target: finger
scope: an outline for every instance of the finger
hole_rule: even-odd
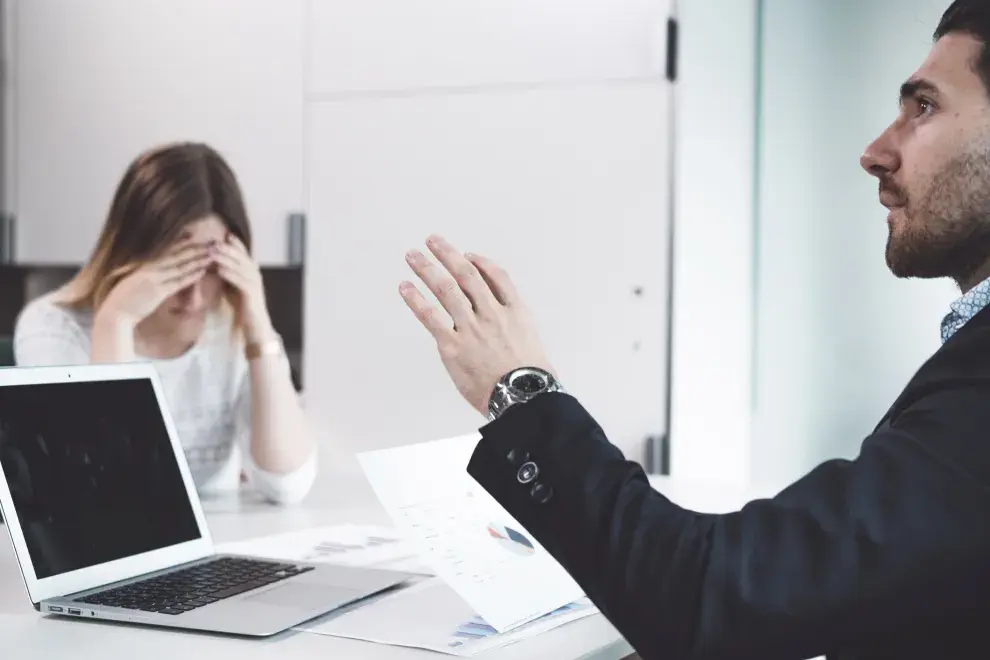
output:
[[[246,255],[249,255],[249,251],[241,240],[237,236],[232,233],[228,233],[226,236],[224,245],[228,245],[234,247],[237,251],[241,252]]]
[[[216,256],[214,261],[219,276],[239,290],[247,294],[252,294],[263,289],[261,273],[257,268],[251,267],[253,262],[238,261],[230,255],[221,253]]]
[[[455,327],[463,327],[471,322],[475,318],[471,303],[456,281],[442,273],[440,268],[435,265],[424,255],[417,250],[411,250],[407,255],[407,262],[420,279],[424,282],[453,320]]]
[[[252,263],[250,256],[248,255],[235,245],[229,244],[218,244],[215,254],[219,257],[222,256],[229,260],[232,263],[236,263],[242,265],[246,265]]]
[[[185,288],[194,284],[202,278],[206,272],[206,265],[196,268],[189,268],[178,275],[165,281],[163,285],[165,290],[166,295],[171,295]]]
[[[239,292],[243,293],[249,290],[250,286],[250,282],[238,269],[227,264],[218,263],[218,275],[228,283],[236,288]]]
[[[507,306],[512,306],[521,302],[514,284],[506,271],[489,259],[475,254],[464,255],[477,269],[498,301]]]
[[[461,289],[470,300],[474,309],[481,313],[494,309],[499,301],[479,272],[478,268],[448,242],[440,236],[431,236],[427,241],[427,246],[440,262],[453,277]]]
[[[199,255],[190,257],[165,270],[161,270],[160,274],[164,283],[170,284],[176,280],[181,279],[183,280],[192,273],[203,274],[212,262],[212,258],[207,253],[203,253]]]
[[[164,257],[157,261],[154,267],[160,272],[166,273],[175,269],[181,267],[190,262],[207,255],[206,249],[202,246],[194,243],[185,242],[184,244],[168,252]]]
[[[438,308],[430,303],[426,299],[411,282],[401,282],[399,292],[406,304],[427,330],[438,342],[450,334],[452,328],[442,319]]]
[[[253,267],[253,262],[246,261],[236,255],[221,251],[213,258],[218,267],[218,272],[223,278],[225,273],[236,276],[246,284],[255,283],[261,279],[260,270]]]

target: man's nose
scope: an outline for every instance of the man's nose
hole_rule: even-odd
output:
[[[894,142],[891,128],[888,128],[885,132],[867,146],[860,159],[861,167],[870,174],[880,178],[898,170],[901,163],[899,153]]]

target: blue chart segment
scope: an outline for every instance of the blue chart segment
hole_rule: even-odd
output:
[[[525,536],[519,532],[509,527],[496,524],[489,524],[488,529],[489,534],[500,545],[507,550],[517,555],[524,556],[529,556],[535,554],[535,549],[531,541]]]

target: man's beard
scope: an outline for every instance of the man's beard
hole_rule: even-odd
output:
[[[984,145],[980,151],[966,153],[950,161],[945,168],[934,177],[927,191],[916,200],[908,196],[888,180],[881,180],[881,190],[894,193],[903,204],[898,228],[890,227],[886,249],[886,262],[894,276],[906,278],[933,278],[950,277],[961,283],[967,281],[990,260],[990,151]]]

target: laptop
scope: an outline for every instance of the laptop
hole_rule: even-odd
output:
[[[27,590],[36,610],[66,617],[105,620],[259,637],[272,635],[351,603],[397,586],[414,576],[402,572],[217,554],[199,498],[167,407],[156,370],[150,362],[125,364],[0,369],[0,506]]]

